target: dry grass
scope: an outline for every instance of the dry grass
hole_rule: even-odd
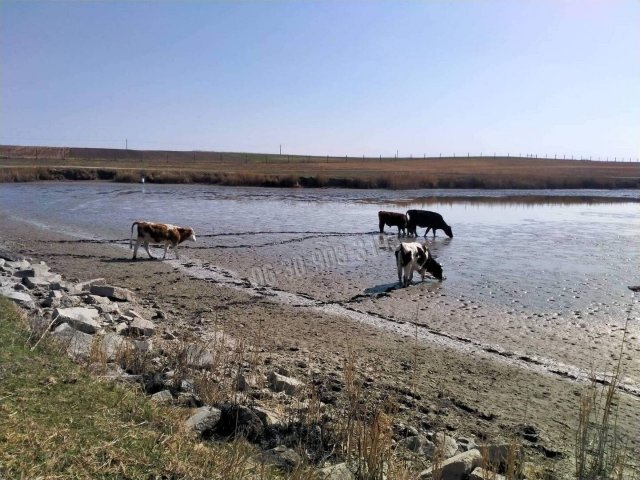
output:
[[[6,300],[0,299],[0,425],[0,477],[7,478],[205,478],[225,479],[248,478],[279,478],[277,474],[257,460],[255,448],[244,441],[225,443],[195,443],[181,427],[190,410],[155,405],[132,389],[98,381],[62,356],[44,340],[34,352],[29,347],[29,334],[18,313]]]
[[[192,183],[281,187],[406,188],[640,188],[640,162],[570,161],[542,158],[537,159],[517,157],[452,157],[417,159],[322,157],[232,153],[226,152],[173,152],[91,149],[62,149],[39,147],[0,147],[0,181],[73,180],[107,180],[125,182],[139,182],[142,175],[151,183]]]
[[[625,479],[638,478],[640,474],[640,464],[618,430],[618,388],[623,371],[622,359],[627,339],[629,321],[631,317],[632,303],[627,315],[618,360],[610,377],[604,381],[605,386],[601,386],[595,377],[581,395],[579,408],[578,425],[575,437],[575,474],[577,479],[586,480],[607,478],[614,479]]]

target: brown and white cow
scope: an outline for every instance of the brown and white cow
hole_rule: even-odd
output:
[[[142,243],[150,258],[154,258],[151,254],[148,248],[149,244],[164,245],[164,250],[163,261],[166,257],[167,251],[170,245],[176,254],[176,258],[179,258],[177,251],[177,246],[187,240],[196,241],[196,237],[192,228],[179,227],[168,224],[156,223],[139,221],[133,223],[131,227],[130,248],[132,248],[133,234],[134,227],[137,225],[137,237],[133,255],[133,259],[136,259],[138,248]]]
[[[419,272],[424,282],[425,273],[428,272],[439,280],[443,280],[442,269],[440,264],[435,260],[426,246],[416,242],[409,242],[407,243],[401,243],[395,250],[398,277],[401,287],[407,287],[411,283],[414,270]]]
[[[406,236],[407,223],[407,219],[405,213],[400,213],[384,211],[378,211],[379,223],[379,227],[380,233],[384,233],[384,228],[385,224],[389,226],[398,226],[398,235],[405,234]]]

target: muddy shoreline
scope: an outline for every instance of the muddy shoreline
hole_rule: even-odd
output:
[[[544,439],[540,444],[526,444],[530,453],[567,474],[571,468],[571,445],[578,414],[579,395],[586,383],[537,368],[528,368],[496,358],[494,352],[483,352],[475,346],[467,351],[429,338],[407,322],[401,321],[391,328],[372,325],[353,317],[310,300],[306,305],[297,298],[290,302],[274,301],[274,291],[242,288],[221,268],[209,263],[216,275],[194,275],[192,262],[129,261],[129,252],[116,245],[76,241],[74,237],[43,230],[0,214],[0,240],[7,248],[48,263],[52,269],[70,279],[85,280],[99,276],[111,283],[134,290],[139,297],[158,304],[168,314],[159,327],[185,339],[196,339],[205,335],[209,326],[222,324],[238,338],[267,334],[264,341],[278,356],[281,363],[293,367],[301,360],[322,370],[341,371],[348,349],[352,350],[362,371],[375,380],[367,387],[374,396],[414,384],[427,411],[438,412],[428,417],[433,426],[463,436],[479,436],[491,440],[508,439],[521,424],[534,424]],[[640,398],[622,392],[619,404],[619,421],[632,441],[632,448],[639,448],[637,433],[640,429]],[[407,423],[427,420],[409,407],[403,414]]]

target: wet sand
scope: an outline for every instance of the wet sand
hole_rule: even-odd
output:
[[[421,401],[401,413],[410,422],[428,422],[435,428],[445,428],[459,436],[467,435],[494,440],[507,438],[523,423],[537,426],[548,455],[563,451],[565,473],[571,468],[569,459],[578,413],[579,393],[586,385],[513,355],[506,356],[483,346],[488,340],[515,352],[530,348],[532,338],[543,338],[557,352],[567,345],[563,356],[574,365],[588,365],[588,349],[581,343],[570,347],[571,335],[585,328],[567,323],[567,328],[545,335],[545,321],[528,323],[526,317],[508,316],[494,306],[444,295],[433,281],[401,291],[381,289],[381,297],[356,297],[363,289],[356,267],[338,266],[342,269],[353,268],[351,287],[346,280],[336,289],[334,272],[318,272],[311,281],[303,282],[290,275],[292,285],[259,288],[233,276],[222,268],[254,265],[261,249],[182,249],[183,261],[129,261],[130,252],[117,245],[87,242],[71,236],[36,227],[0,212],[0,244],[46,263],[69,279],[87,280],[98,276],[134,291],[169,314],[159,327],[185,338],[199,338],[211,325],[221,323],[238,338],[265,335],[265,341],[281,363],[295,368],[298,359],[324,371],[340,371],[349,345],[354,351],[360,372],[372,379],[367,392],[376,397],[414,384]],[[621,394],[619,404],[619,423],[639,449],[640,399],[630,390]],[[467,313],[469,324],[453,324],[446,318],[452,304]],[[626,366],[636,373],[638,340],[635,330],[630,344],[637,350],[627,353]],[[385,295],[395,296],[407,309],[386,311]],[[293,241],[270,250],[268,258],[287,255],[287,247],[301,242]],[[614,346],[620,335],[618,322],[610,328]],[[470,333],[482,329],[484,340],[474,340]],[[530,453],[540,456],[543,449],[529,444]],[[268,242],[270,238],[255,236],[250,242]],[[416,328],[411,322],[428,325],[428,329]],[[370,312],[361,318],[357,312]]]

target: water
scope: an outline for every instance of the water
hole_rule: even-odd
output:
[[[640,191],[379,191],[282,189],[80,183],[0,184],[0,210],[38,226],[84,238],[128,241],[132,221],[144,219],[194,227],[199,241],[180,248],[182,260],[218,266],[232,272],[233,277],[312,301],[314,305],[337,306],[397,322],[416,323],[445,336],[530,359],[605,371],[619,350],[626,313],[633,298],[626,285],[640,284]],[[377,231],[377,210],[406,211],[412,207],[439,211],[453,228],[454,238],[448,239],[441,230],[435,239],[429,234],[427,244],[443,266],[446,279],[442,283],[431,279],[402,290],[396,289],[397,279],[393,250],[399,241],[394,227],[381,236]],[[632,316],[629,352],[625,358],[628,381],[640,384],[638,315]]]

